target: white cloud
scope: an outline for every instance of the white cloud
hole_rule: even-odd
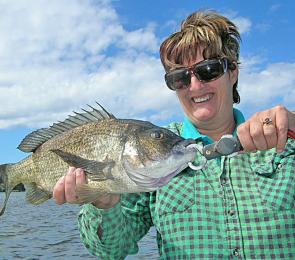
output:
[[[289,110],[295,110],[295,93],[294,89],[295,81],[295,63],[282,62],[270,64],[264,68],[260,68],[259,59],[255,57],[244,64],[240,71],[239,82],[239,86],[241,97],[241,106],[248,114],[252,114],[255,112],[264,108],[269,108],[281,104],[285,105]]]
[[[29,0],[0,1],[0,128],[15,126],[26,126],[33,127],[46,126],[58,120],[62,120],[73,110],[78,111],[88,103],[93,104],[97,100],[116,116],[123,118],[138,118],[154,121],[164,121],[182,114],[175,93],[169,91],[164,85],[162,66],[156,54],[159,44],[159,40],[154,32],[155,24],[148,24],[144,27],[129,31],[124,28],[116,12],[112,7],[110,1],[66,0],[39,1]],[[248,110],[258,106],[271,105],[278,99],[294,108],[294,64],[290,63],[271,64],[265,68],[261,68],[256,57],[243,61],[240,75],[239,84],[241,91],[242,101],[241,106]],[[236,18],[242,29],[242,33],[250,30],[251,24],[249,19]]]
[[[98,54],[124,34],[124,32],[117,20],[116,12],[103,1],[99,1],[99,8],[92,6],[90,1],[59,1],[55,0],[51,1],[27,1],[21,0],[19,1],[4,1],[1,7],[1,28],[0,32],[1,40],[0,57],[8,62],[9,65],[15,65],[24,66],[30,63],[45,64],[56,62],[63,60],[78,60],[87,59],[87,55],[94,55]],[[10,58],[14,58],[13,62]]]
[[[228,10],[224,13],[222,14],[226,17],[227,17],[237,26],[240,33],[241,34],[242,34],[246,33],[250,31],[252,26],[252,21],[248,18],[242,16],[238,16],[238,14],[236,11],[232,10]]]
[[[232,19],[232,20],[236,25],[237,26],[240,33],[241,34],[243,34],[249,32],[251,28],[252,24],[251,20],[247,19],[249,18],[241,17],[236,17]]]
[[[159,46],[158,41],[154,33],[154,29],[155,25],[151,24],[150,24],[145,28],[141,28],[132,32],[130,32],[124,36],[122,40],[123,41],[118,44],[123,47],[125,45],[126,47],[126,45],[130,48],[140,49],[142,50],[147,49],[153,51],[158,51]]]
[[[96,100],[110,107],[113,113],[120,112],[120,116],[139,116],[152,107],[156,109],[171,103],[171,93],[164,88],[163,73],[159,60],[148,56],[157,50],[158,40],[154,33],[154,25],[149,23],[146,27],[131,31],[125,30],[121,24],[116,12],[108,1],[51,0],[53,1],[18,0],[0,2],[0,39],[0,128],[16,125],[23,125],[34,127],[46,125],[57,120],[62,120],[68,112],[75,108],[76,110],[87,103]],[[154,92],[158,95],[152,98]]]
[[[272,4],[269,9],[271,12],[275,12],[279,10],[281,8],[281,4]]]

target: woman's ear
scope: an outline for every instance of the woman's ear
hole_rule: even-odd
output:
[[[232,62],[228,64],[228,68],[231,70],[235,70],[236,68],[236,63]]]

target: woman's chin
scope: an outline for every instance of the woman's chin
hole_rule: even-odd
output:
[[[202,109],[197,109],[197,111],[194,111],[192,114],[193,118],[198,121],[208,121],[213,118],[215,114],[213,110],[212,109],[200,108]]]

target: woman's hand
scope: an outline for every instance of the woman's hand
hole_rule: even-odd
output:
[[[287,134],[289,129],[295,132],[295,114],[289,111],[283,106],[276,106],[274,108],[262,111],[255,114],[248,120],[244,123],[239,126],[237,130],[238,136],[241,143],[245,151],[250,151],[265,150],[270,149],[276,147],[277,152],[283,152],[287,139]]]
[[[83,170],[79,168],[70,167],[66,175],[61,178],[56,184],[53,190],[53,198],[57,204],[62,204],[66,203],[79,204],[79,201],[77,200],[76,187],[77,185],[86,184],[87,182],[86,176]],[[114,206],[118,203],[120,199],[120,195],[113,195],[107,194],[102,196],[96,201],[92,203],[96,207],[104,209],[110,208]]]

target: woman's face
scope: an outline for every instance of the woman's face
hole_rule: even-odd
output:
[[[233,101],[233,86],[237,79],[238,70],[237,68],[233,71],[229,70],[223,75],[217,79],[209,82],[200,82],[192,73],[191,78],[191,84],[187,88],[181,89],[176,92],[184,111],[192,123],[193,123],[197,126],[205,126],[210,123],[214,122],[215,125],[219,125],[224,120],[228,120],[230,115],[232,115]],[[196,59],[190,64],[183,64],[186,66],[191,66],[191,65],[204,60],[202,53],[203,49],[200,48]]]

